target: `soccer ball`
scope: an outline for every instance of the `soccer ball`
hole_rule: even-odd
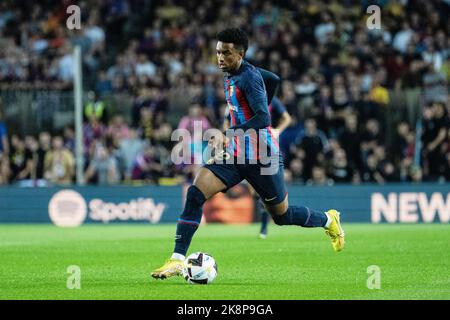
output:
[[[188,283],[193,284],[209,284],[214,281],[217,275],[217,265],[214,258],[208,254],[200,252],[197,252],[190,255],[184,260],[182,272],[183,276]]]

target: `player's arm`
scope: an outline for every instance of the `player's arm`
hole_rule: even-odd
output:
[[[241,124],[229,128],[234,130],[238,129],[242,129],[245,131],[251,128],[256,130],[268,127],[270,124],[270,116],[268,110],[267,96],[263,80],[260,74],[256,73],[250,73],[249,77],[245,81],[243,86],[243,90],[248,103],[250,107],[254,113],[253,117]]]
[[[280,116],[279,122],[276,128],[275,128],[278,132],[280,134],[291,124],[292,120],[291,116],[290,116],[285,107],[277,97],[275,97],[272,101],[272,110],[273,112],[277,112]]]
[[[273,73],[267,70],[260,68],[258,68],[259,72],[260,72],[264,82],[266,88],[268,104],[272,102],[273,97],[275,97],[278,91],[281,81],[280,77]]]
[[[283,113],[282,114],[279,120],[278,126],[275,128],[279,135],[288,127],[292,121],[292,119],[288,112],[287,111]]]

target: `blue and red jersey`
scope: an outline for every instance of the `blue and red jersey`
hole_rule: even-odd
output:
[[[255,129],[256,134],[247,133],[243,137],[235,136],[229,146],[235,157],[241,157],[244,151],[246,160],[255,159],[260,159],[261,153],[258,148],[267,148],[262,153],[270,156],[279,153],[279,146],[276,139],[271,132],[270,121],[266,123],[265,118],[270,119],[268,104],[267,93],[263,79],[259,70],[249,63],[243,60],[239,69],[235,72],[227,74],[224,78],[224,88],[226,100],[229,108],[229,112],[230,128],[243,127],[245,132],[247,128]],[[239,140],[244,138],[245,142]]]

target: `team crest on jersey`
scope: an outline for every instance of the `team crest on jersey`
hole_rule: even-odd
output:
[[[233,111],[236,112],[238,111],[238,107],[232,104],[231,99],[235,91],[235,87],[232,83],[231,85],[228,79],[227,81],[228,96],[226,100],[227,100],[228,107]]]
[[[235,89],[236,88],[232,85],[230,85],[229,88],[229,95],[230,97],[233,96]]]

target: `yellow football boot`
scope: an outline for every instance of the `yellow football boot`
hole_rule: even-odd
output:
[[[333,249],[337,252],[341,251],[344,247],[345,243],[345,238],[344,240],[345,235],[344,231],[341,226],[340,221],[340,214],[337,210],[331,209],[326,212],[328,216],[332,219],[332,221],[328,228],[326,228],[326,233],[331,239]]]
[[[151,276],[156,279],[165,279],[174,276],[178,276],[182,274],[182,269],[183,261],[181,260],[171,258],[167,260],[165,264],[151,273]]]

